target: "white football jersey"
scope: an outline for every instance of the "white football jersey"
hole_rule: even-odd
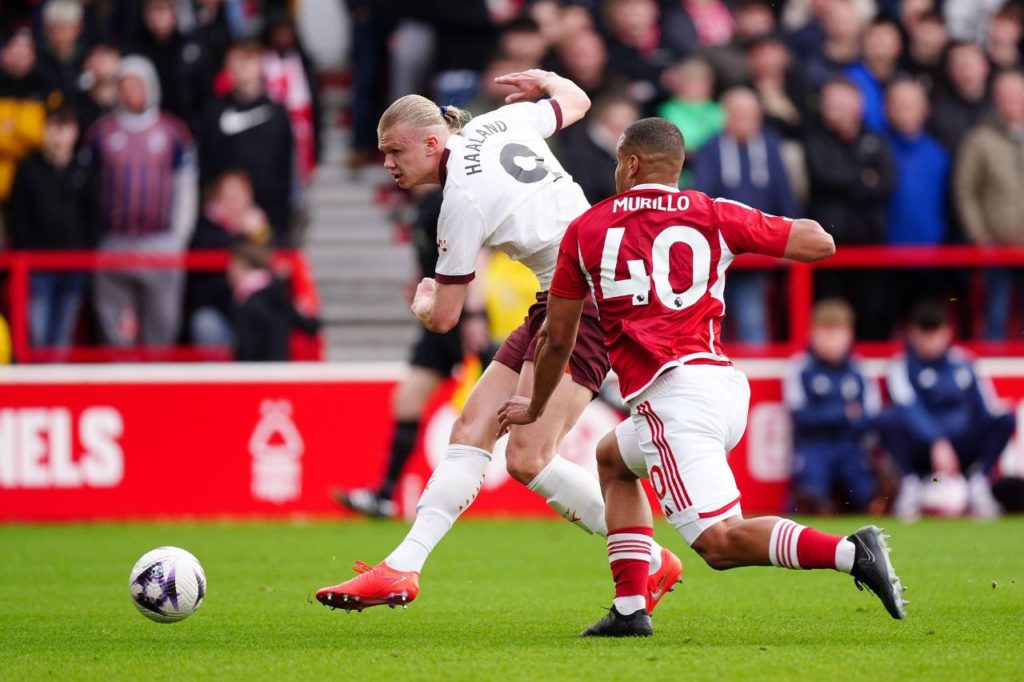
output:
[[[561,127],[561,111],[556,101],[546,100],[540,102],[511,104],[472,119],[460,135],[450,135],[442,161],[443,199],[438,226],[438,258],[435,280],[444,284],[460,284],[472,281],[479,250],[483,247],[493,247],[527,266],[537,277],[543,290],[548,289],[556,265],[559,246],[568,224],[590,207],[583,193],[554,156],[544,140]]]

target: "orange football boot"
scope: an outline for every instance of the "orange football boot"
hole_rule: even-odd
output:
[[[660,570],[649,576],[646,600],[646,611],[651,614],[665,594],[674,590],[674,585],[681,582],[681,576],[683,569],[681,560],[673,553],[666,548],[662,548],[661,553],[662,560]]]
[[[359,575],[338,585],[322,588],[316,594],[317,600],[324,605],[333,608],[361,611],[365,608],[380,605],[387,605],[393,608],[399,605],[405,607],[417,597],[419,589],[418,582],[420,573],[409,571],[398,571],[387,566],[383,561],[374,567],[359,561],[352,567]]]

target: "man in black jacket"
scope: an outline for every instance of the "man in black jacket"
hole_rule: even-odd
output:
[[[975,43],[954,43],[948,50],[946,60],[946,73],[948,80],[947,92],[934,100],[930,125],[933,133],[951,153],[955,153],[966,132],[980,121],[991,109],[988,87],[990,67],[982,48]]]
[[[625,129],[639,118],[640,113],[636,104],[628,98],[617,96],[608,96],[597,101],[585,126],[574,126],[565,131],[563,142],[564,162],[566,168],[583,190],[589,203],[595,204],[615,194],[615,173],[617,144]]]
[[[67,106],[48,112],[44,129],[43,147],[25,158],[16,171],[8,213],[7,226],[12,248],[22,250],[89,249],[96,243],[93,197],[88,170],[73,159],[78,135],[78,127],[74,111]],[[30,331],[33,346],[62,348],[70,345],[87,281],[85,274],[80,272],[37,272],[30,279]]]
[[[216,100],[207,108],[198,132],[200,155],[200,177],[203,186],[225,171],[231,169],[243,169],[251,179],[257,204],[265,210],[273,231],[275,244],[280,247],[289,245],[289,222],[293,207],[297,205],[294,148],[291,124],[286,109],[266,97],[263,80],[262,48],[257,42],[243,42],[232,47],[227,54],[227,66],[233,90],[227,97]]]
[[[810,131],[805,140],[805,152],[810,185],[808,216],[818,221],[833,237],[837,245],[879,244],[885,241],[888,199],[896,183],[895,169],[890,150],[884,139],[863,129],[863,96],[854,84],[844,79],[832,79],[822,89],[820,125]],[[878,271],[859,273],[847,271],[823,272],[817,279],[816,291],[820,296],[845,298],[853,302],[857,312],[858,338],[880,339],[888,336],[891,313],[885,292],[886,275]]]

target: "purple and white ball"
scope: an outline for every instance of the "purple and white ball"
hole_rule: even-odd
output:
[[[164,623],[177,622],[189,616],[201,606],[206,593],[206,578],[202,567],[195,556],[181,548],[165,546],[150,551],[143,555],[133,567],[129,581],[130,596],[141,614],[154,621]]]

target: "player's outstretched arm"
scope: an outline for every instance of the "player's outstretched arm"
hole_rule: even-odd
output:
[[[514,396],[499,409],[499,436],[507,431],[511,426],[533,423],[542,413],[561,380],[575,345],[577,333],[583,307],[583,300],[566,299],[550,293],[547,306],[547,318],[539,334],[535,357],[533,392],[531,399],[521,396]]]
[[[591,101],[585,92],[572,81],[553,72],[535,69],[507,74],[496,78],[495,83],[513,86],[520,91],[506,96],[506,103],[510,104],[522,101],[531,101],[539,99],[545,95],[558,102],[562,115],[562,128],[567,127],[582,119],[591,106]]]
[[[793,221],[783,257],[787,259],[808,263],[818,261],[832,256],[835,252],[835,246],[833,238],[817,221],[809,219],[797,219]]]

